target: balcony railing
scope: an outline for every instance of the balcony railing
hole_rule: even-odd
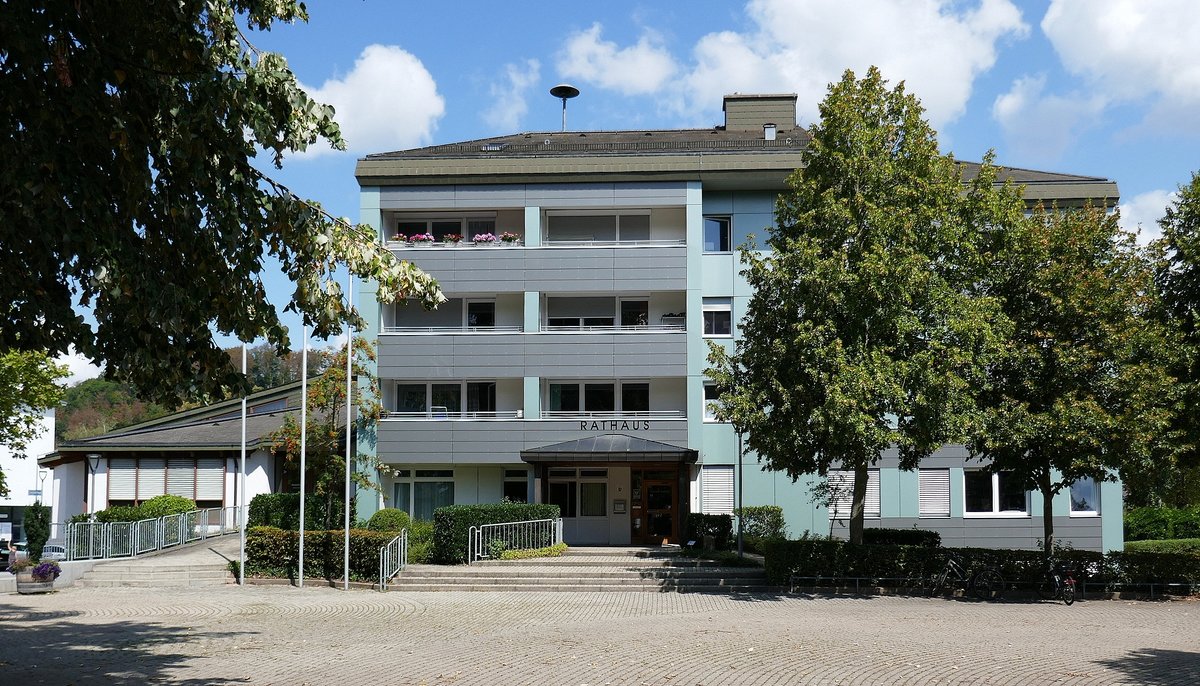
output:
[[[682,410],[634,411],[557,411],[547,410],[541,412],[541,418],[546,419],[560,419],[596,418],[613,419],[636,418],[684,418],[686,413]]]
[[[387,412],[383,418],[388,419],[429,420],[489,419],[520,419],[523,415],[523,410],[503,411],[456,411],[435,410],[422,412],[400,411]]]
[[[383,333],[396,334],[435,334],[439,335],[448,334],[498,334],[519,333],[523,331],[523,326],[493,326],[489,327],[473,326],[412,327],[390,326],[381,328]]]
[[[650,333],[673,332],[681,332],[686,330],[685,324],[664,323],[662,324],[630,325],[545,325],[542,331],[555,333],[570,332],[628,333],[646,332]]]
[[[647,247],[680,246],[686,245],[686,239],[611,240],[547,240],[543,241],[543,247]]]

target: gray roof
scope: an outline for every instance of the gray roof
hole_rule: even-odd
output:
[[[521,451],[522,460],[530,463],[571,461],[576,462],[683,462],[694,463],[699,455],[695,450],[666,443],[639,438],[623,434],[603,434]]]
[[[242,422],[240,416],[217,419],[200,420],[186,423],[174,423],[133,430],[122,430],[89,438],[61,442],[58,447],[58,453],[115,450],[142,450],[175,451],[223,449],[240,449]],[[256,447],[267,435],[282,427],[286,415],[298,416],[299,410],[292,410],[248,415],[246,426],[247,447]]]

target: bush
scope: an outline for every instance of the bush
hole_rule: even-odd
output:
[[[722,550],[728,548],[732,537],[733,521],[731,515],[713,514],[689,513],[686,520],[685,530],[685,541],[695,541],[697,545],[701,545],[705,536],[713,536],[715,549]]]
[[[46,543],[50,535],[51,511],[38,501],[26,508],[24,516],[24,529],[28,546],[28,553],[30,560],[39,561]]]
[[[366,528],[373,531],[382,531],[399,532],[409,527],[411,521],[407,512],[396,508],[385,508],[377,511],[370,518],[367,524]]]
[[[275,493],[273,494],[261,494],[252,499],[249,507],[248,527],[265,526],[297,530],[299,526],[299,493]],[[342,530],[344,521],[344,511],[342,498],[330,495],[307,494],[305,501],[305,530]],[[351,522],[356,521],[356,501],[351,499]]]
[[[773,539],[786,538],[787,532],[782,506],[752,506],[735,509],[733,514],[738,517],[742,530],[743,536],[747,538],[752,537],[759,539]]]
[[[415,520],[410,523],[408,534],[408,564],[428,564],[432,559],[434,526],[432,522]]]
[[[257,527],[248,529],[246,543],[246,574],[251,576],[295,579],[298,574],[299,532],[271,527]],[[344,530],[305,531],[305,576],[335,580],[342,578],[344,559],[343,554]],[[379,550],[395,537],[391,532],[377,532],[355,529],[350,531],[350,580],[374,582],[378,580]]]
[[[197,510],[196,502],[187,498],[174,495],[162,495],[151,498],[142,503],[138,508],[140,512],[140,519],[152,519],[177,514],[181,514]]]
[[[1126,541],[1147,540],[1161,540],[1195,538],[1200,537],[1200,507],[1186,508],[1154,507],[1144,507],[1130,510],[1124,516],[1125,537]]]
[[[1188,539],[1128,541],[1125,545],[1125,552],[1148,552],[1181,553],[1193,552],[1200,553],[1200,538],[1190,538]]]
[[[498,559],[505,560],[513,560],[537,558],[552,557],[560,557],[568,548],[567,543],[558,543],[551,546],[537,549],[505,550],[501,552]]]
[[[559,518],[560,514],[559,506],[551,504],[496,503],[473,505],[455,505],[437,508],[434,513],[434,523],[432,559],[437,564],[460,564],[466,561],[469,527],[487,524]],[[551,541],[546,539],[545,546],[551,545]]]
[[[863,543],[868,544],[891,545],[916,545],[936,548],[941,545],[940,532],[910,528],[863,528]]]
[[[114,506],[95,512],[95,521],[104,523],[113,522],[134,522],[143,519],[140,508],[135,506]]]

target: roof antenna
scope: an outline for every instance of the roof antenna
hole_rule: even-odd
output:
[[[562,99],[562,131],[566,132],[566,110],[567,100],[571,98],[577,97],[580,93],[579,89],[569,84],[560,84],[550,89],[550,95]]]

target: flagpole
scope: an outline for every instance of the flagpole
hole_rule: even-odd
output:
[[[306,322],[303,327],[302,375],[302,388],[300,434],[300,473],[299,482],[300,490],[299,513],[299,544],[298,584],[301,589],[304,583],[304,558],[306,522],[305,515],[306,485],[305,477],[306,467],[307,400],[307,368],[308,346],[308,329]]]
[[[344,523],[344,591],[349,589],[350,506],[351,488],[351,444],[353,428],[352,419],[353,408],[352,389],[352,365],[353,353],[352,330],[348,315],[353,312],[352,294],[353,284],[353,275],[348,266],[348,280],[347,293],[348,307],[346,329],[346,352],[347,356],[346,365],[346,443],[345,466]]]
[[[244,586],[245,567],[246,559],[245,553],[246,533],[246,440],[247,432],[247,396],[244,392],[241,403],[241,438],[239,476],[239,510],[238,517],[240,533],[239,571],[238,582],[239,586]],[[247,373],[247,354],[246,343],[242,342],[242,361],[241,368],[244,379]]]

